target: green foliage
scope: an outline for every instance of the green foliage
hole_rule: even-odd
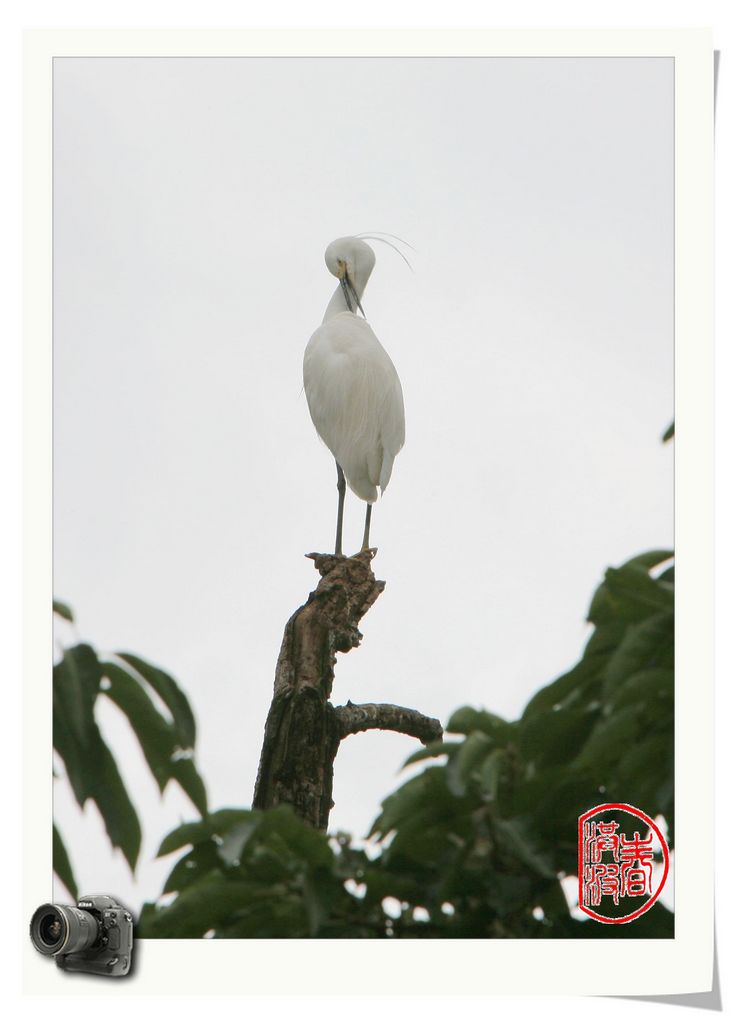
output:
[[[116,764],[114,757],[99,728],[95,714],[99,701],[111,701],[126,715],[161,793],[171,779],[178,783],[201,815],[207,815],[207,799],[204,785],[194,765],[195,722],[187,699],[172,677],[132,655],[118,654],[102,660],[89,644],[79,643],[64,650],[63,658],[53,668],[53,727],[54,747],[63,763],[71,787],[80,808],[92,799],[99,810],[112,846],[121,849],[132,871],[136,868],[141,842],[141,829],[138,816]],[[73,895],[77,888],[67,852],[60,835],[54,830],[54,871]],[[69,622],[75,621],[68,606],[55,600],[54,611]],[[157,708],[155,700],[163,702],[164,713]]]
[[[67,604],[55,599],[53,601],[53,612],[70,623],[74,623],[74,617],[71,609]]]
[[[212,929],[218,937],[282,937],[339,934],[340,923],[351,902],[335,869],[335,859],[327,838],[299,820],[288,806],[268,811],[221,810],[193,825],[182,826],[166,837],[160,849],[160,856],[188,846],[174,866],[164,886],[164,893],[179,892],[178,899],[160,910],[149,904],[144,907],[139,924],[139,935],[150,937],[201,937]]]
[[[64,842],[55,824],[53,827],[53,858],[54,870],[74,900],[78,899],[78,888]]]
[[[344,834],[329,839],[300,822],[288,806],[269,811],[223,810],[177,829],[161,843],[160,855],[185,850],[169,874],[161,902],[146,905],[140,921],[140,934],[151,937],[511,937],[660,938],[673,936],[673,915],[659,904],[626,928],[605,928],[593,921],[579,922],[570,915],[560,880],[577,872],[577,820],[581,813],[602,802],[632,802],[652,816],[663,814],[673,846],[673,701],[674,625],[672,552],[655,550],[607,571],[587,615],[594,628],[580,662],[532,698],[518,722],[508,722],[485,710],[463,707],[453,714],[446,730],[458,738],[435,743],[414,753],[405,763],[422,769],[386,799],[369,835],[374,843],[355,847]]]

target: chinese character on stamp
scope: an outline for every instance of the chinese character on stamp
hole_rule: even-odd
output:
[[[665,884],[669,869],[669,851],[662,832],[650,817],[632,805],[611,803],[592,808],[579,818],[579,907],[585,914],[602,923],[615,924],[628,923],[645,913],[657,900]],[[663,858],[663,871],[657,885],[654,871],[654,858]],[[641,903],[634,908],[634,898]],[[621,902],[625,898],[628,902],[624,908]]]

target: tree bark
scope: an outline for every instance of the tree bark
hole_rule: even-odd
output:
[[[418,739],[425,744],[441,738],[443,731],[439,721],[424,715],[415,710],[389,704],[368,704],[356,705],[349,701],[345,705],[334,709],[334,715],[338,724],[340,740],[351,734],[372,729],[379,729],[400,732]]]
[[[346,705],[335,709],[330,701],[337,652],[348,652],[363,639],[357,624],[384,590],[384,582],[376,580],[370,565],[377,549],[369,549],[351,557],[310,553],[321,578],[317,587],[287,622],[276,668],[273,697],[268,715],[252,807],[264,809],[288,802],[302,819],[321,830],[326,830],[332,802],[333,765],[341,739],[351,734],[373,728],[397,730],[428,743],[443,736],[440,722],[413,710],[389,704]]]

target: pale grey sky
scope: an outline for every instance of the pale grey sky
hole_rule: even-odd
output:
[[[55,593],[77,611],[79,635],[103,649],[129,649],[173,672],[190,697],[199,725],[198,760],[214,808],[250,803],[283,625],[317,581],[305,551],[331,549],[336,495],[334,461],[315,435],[301,390],[302,353],[334,289],[322,252],[336,236],[380,230],[408,239],[414,273],[388,248],[374,243],[377,264],[362,305],[401,375],[406,403],[407,441],[373,521],[376,572],[388,588],[364,620],[362,648],[338,659],[333,702],[392,701],[444,719],[465,702],[517,717],[532,693],[578,659],[587,631],[583,615],[603,569],[645,549],[672,544],[672,451],[658,441],[672,417],[673,64],[667,59],[56,59],[54,80],[55,298]],[[162,802],[126,725],[110,707],[100,715],[145,823],[144,851],[136,884],[101,835],[95,810],[79,814],[63,783],[57,784],[56,809],[83,890],[111,890],[134,907],[157,894],[168,865],[149,863],[162,835],[195,812],[174,788]],[[414,741],[371,732],[345,741],[338,756],[331,827],[364,835]],[[364,506],[349,494],[344,534],[347,551],[360,545]]]

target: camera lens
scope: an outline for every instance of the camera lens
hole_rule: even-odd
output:
[[[87,949],[97,941],[99,929],[96,919],[89,913],[77,907],[47,904],[38,908],[31,919],[30,932],[31,940],[36,949],[43,954],[49,956],[72,953]]]
[[[62,935],[64,926],[60,917],[56,914],[51,913],[44,916],[39,923],[39,934],[42,942],[47,945],[52,946],[57,944]]]

